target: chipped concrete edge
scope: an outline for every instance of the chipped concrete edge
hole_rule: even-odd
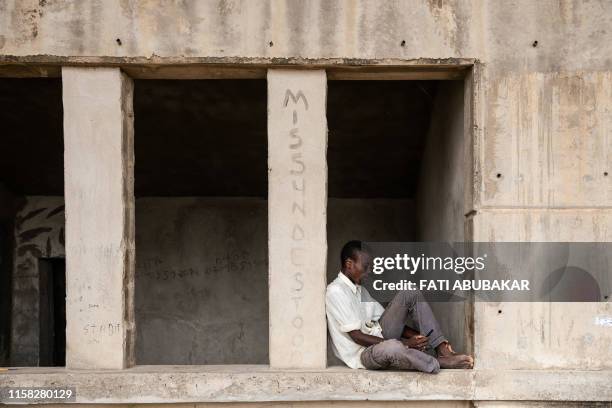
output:
[[[75,386],[77,391],[77,403],[162,403],[263,401],[384,400],[406,401],[413,400],[527,400],[538,401],[612,401],[611,370],[594,371],[576,370],[444,370],[438,375],[409,372],[373,371],[340,369],[314,370],[273,370],[263,366],[252,366],[184,368],[158,366],[154,367],[138,367],[132,370],[110,371],[64,370],[39,372],[26,369],[0,373],[0,387],[44,387]]]

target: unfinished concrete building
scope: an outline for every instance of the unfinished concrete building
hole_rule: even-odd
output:
[[[366,0],[266,0],[138,1],[0,0],[0,367],[20,367],[0,372],[0,387],[75,387],[78,404],[196,404],[200,406],[411,407],[589,406],[612,401],[612,335],[610,303],[458,303],[433,305],[455,348],[475,354],[474,370],[444,370],[439,374],[349,370],[329,352],[325,318],[325,285],[337,272],[341,243],[354,238],[370,241],[612,241],[612,1]]]

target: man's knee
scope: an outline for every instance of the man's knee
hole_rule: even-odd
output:
[[[394,339],[390,339],[382,342],[377,345],[376,350],[375,357],[378,360],[390,361],[391,360],[401,353],[405,351],[405,345],[401,341]]]
[[[392,339],[388,340],[385,340],[377,344],[366,349],[361,356],[362,364],[368,369],[385,369],[392,365],[399,357],[400,353],[404,352],[404,345],[399,340]]]

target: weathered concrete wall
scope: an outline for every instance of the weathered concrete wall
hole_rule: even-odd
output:
[[[612,362],[608,357],[612,351],[612,332],[609,326],[597,322],[612,315],[612,302],[602,303],[514,303],[510,302],[494,303],[475,302],[475,359],[477,368],[506,369],[537,369],[552,368],[575,369],[610,369]],[[473,220],[475,241],[556,242],[610,242],[612,238],[612,212],[608,210],[580,210],[570,209],[540,210],[509,209],[481,211]],[[512,329],[513,335],[499,336],[499,333],[507,333]],[[490,341],[495,336],[495,342]]]
[[[218,403],[178,404],[146,404],[148,408],[168,407],[173,408],[285,408],[358,408],[364,407],[373,408],[434,408],[438,407],[447,408],[515,408],[519,407],[526,408],[584,408],[609,407],[609,403],[601,402],[561,402],[527,401],[516,402],[510,401],[477,401],[473,403],[469,401],[382,401],[378,402],[370,401],[295,401],[290,402],[240,403],[242,402]],[[114,404],[118,408],[138,408],[139,404]],[[104,404],[88,404],[87,407],[96,408],[106,408]],[[10,407],[22,407],[35,408],[37,405],[6,405]],[[75,404],[57,404],[53,407],[74,407]]]
[[[398,402],[396,401],[292,401],[290,402],[263,402],[265,403],[239,402],[207,403],[187,404],[143,404],[143,408],[162,408],[166,407],[171,408],[439,408],[471,408],[470,401],[417,401],[419,402],[409,401]],[[117,408],[139,408],[141,404],[114,404],[113,406]],[[105,408],[109,405],[99,404],[88,404],[87,408]],[[36,408],[36,405],[7,405],[7,407],[32,408]],[[79,404],[56,404],[53,408],[72,407]],[[545,405],[539,406],[534,404],[534,408],[541,408]],[[504,407],[504,405],[491,405],[495,407]]]
[[[473,220],[474,240],[609,240],[612,191],[610,172],[612,138],[608,136],[610,130],[612,30],[612,4],[608,1],[530,1],[499,2],[490,0],[373,2],[365,0],[347,2],[233,1],[180,2],[151,6],[149,2],[115,2],[23,1],[11,0],[0,3],[0,51],[5,61],[73,62],[129,62],[131,57],[143,63],[212,62],[243,62],[286,63],[285,58],[313,58],[322,63],[374,64],[427,62],[431,58],[472,58],[477,60],[473,126],[475,148]],[[583,336],[580,330],[609,342],[609,330],[587,326],[599,314],[611,315],[605,305],[551,305],[534,313],[521,310],[521,321],[505,321],[506,313],[489,317],[485,304],[476,305],[476,367],[515,368],[597,368],[609,364],[610,349]],[[500,328],[518,334],[501,343],[502,353],[496,353]],[[531,340],[518,344],[521,334]],[[555,341],[567,337],[568,343]]]
[[[136,203],[136,325],[137,329],[136,364],[268,364],[267,209],[266,200],[254,198],[201,198],[139,198]],[[38,295],[37,257],[65,257],[63,197],[27,197],[27,205],[16,214],[21,226],[16,232],[18,260],[14,276],[27,273],[28,286],[15,292],[16,314],[19,331],[14,333],[15,354],[12,365],[38,365]],[[414,206],[412,200],[376,200],[330,199],[328,210],[328,240],[330,247],[327,272],[328,281],[337,275],[339,251],[345,241],[357,237],[366,240],[413,240],[415,231]],[[329,365],[343,364],[330,355]]]
[[[14,366],[37,366],[39,361],[39,283],[38,262],[39,258],[65,257],[65,234],[64,201],[62,197],[28,196],[15,215],[13,281],[12,292],[12,325],[10,363]]]
[[[474,401],[472,405],[476,408],[537,408],[586,408],[609,407],[609,402],[558,402],[536,401]]]
[[[137,364],[268,364],[268,313],[267,200],[252,198],[200,198],[139,198],[136,205],[136,223],[137,273],[136,278]],[[413,202],[409,200],[371,200],[329,199],[327,235],[329,244],[327,279],[332,280],[338,272],[339,254],[342,245],[349,239],[380,240],[411,240],[414,236]],[[343,365],[329,353],[329,365]]]
[[[163,15],[148,2],[39,2],[31,1],[4,1],[0,7],[0,53],[17,56],[48,55],[47,59],[72,56],[119,57],[153,57],[150,61],[163,62],[166,57],[181,63],[185,58],[278,57],[381,59],[475,58],[482,63],[480,105],[485,107],[479,120],[481,182],[477,188],[483,204],[489,206],[605,206],[610,199],[610,183],[604,174],[610,161],[609,139],[603,137],[610,119],[606,112],[610,103],[610,54],[612,50],[612,33],[605,29],[612,20],[611,4],[607,1],[522,1],[501,4],[484,0],[438,2],[406,0],[382,5],[364,0],[355,2],[287,2],[211,1],[164,4]]]
[[[201,198],[141,198],[136,201],[136,223],[137,273],[136,278],[137,364],[268,364],[268,322],[267,205],[265,200],[252,198]],[[329,245],[327,275],[328,282],[337,276],[340,250],[345,241],[356,238],[374,241],[397,240],[409,241],[414,239],[415,222],[413,201],[409,200],[383,200],[329,199],[327,237]],[[344,365],[329,352],[328,365]]]
[[[465,152],[466,138],[464,131],[464,81],[445,81],[439,83],[434,105],[421,169],[417,199],[417,216],[418,228],[417,241],[450,242],[463,242],[471,238],[465,236],[465,213],[470,204],[465,202],[466,177],[468,165]],[[463,302],[437,302],[431,304],[443,331],[455,349],[465,352],[470,350],[470,305]],[[463,292],[456,295],[467,296]]]
[[[267,363],[267,219],[266,200],[250,199],[216,199],[196,198],[154,199],[138,199],[137,214],[137,276],[136,309],[138,336],[137,364],[164,364]],[[16,214],[15,247],[16,260],[14,272],[13,345],[11,364],[17,366],[38,366],[39,333],[38,308],[38,257],[64,257],[64,202],[62,197],[28,197],[25,206]]]
[[[554,401],[572,404],[581,401],[612,401],[612,390],[609,385],[610,370],[443,370],[436,375],[406,371],[353,370],[347,367],[335,367],[324,369],[280,370],[264,365],[210,365],[193,367],[161,366],[142,366],[124,370],[51,370],[44,368],[25,368],[15,372],[0,372],[0,387],[21,386],[49,387],[68,382],[78,389],[77,403],[135,404],[144,403],[260,402],[327,401],[408,401]]]
[[[327,123],[326,112],[327,80],[325,70],[298,71],[292,70],[269,70],[267,75],[268,87],[268,137],[269,297],[270,309],[269,334],[270,366],[277,368],[323,368],[326,364],[326,337],[327,329],[325,313],[326,259],[327,244],[326,225],[327,199]]]
[[[134,364],[134,306],[133,302],[135,258],[134,251],[134,206],[133,171],[134,161],[133,138],[133,81],[117,68],[86,68],[62,67],[62,82],[64,117],[64,153],[66,226],[66,366],[73,368],[124,368]]]
[[[438,84],[438,90],[435,100],[421,168],[417,198],[418,224],[418,239],[424,241],[462,242],[465,238],[465,215],[467,206],[464,199],[466,167],[465,146],[465,139],[470,137],[464,135],[464,90],[463,81],[443,81]]]
[[[611,181],[612,145],[609,136],[609,130],[612,126],[612,72],[581,72],[576,74],[531,72],[526,74],[511,73],[492,83],[489,93],[491,100],[487,109],[487,128],[495,132],[484,138],[481,151],[483,162],[481,206],[489,207],[556,208],[606,208],[612,201],[612,185]]]
[[[32,55],[49,53],[53,55],[162,56],[279,56],[384,58],[402,56],[443,58],[460,54],[471,56],[476,54],[480,30],[479,1],[447,3],[406,1],[381,7],[378,3],[364,0],[355,2],[332,2],[321,0],[302,2],[284,1],[192,1],[184,3],[165,3],[153,6],[147,1],[106,2],[99,0],[85,3],[64,1],[41,3],[31,0],[5,2],[2,9],[2,53],[9,55]],[[406,41],[405,47],[399,46],[402,40]],[[162,6],[165,13],[158,13]],[[470,24],[477,26],[470,30]]]
[[[267,294],[265,257],[257,257],[266,233],[265,200],[231,199],[227,203],[214,199],[147,199],[138,199],[137,228],[137,363],[145,364],[266,363],[267,354]],[[610,368],[609,361],[600,357],[610,344],[607,327],[595,324],[595,316],[609,316],[612,312],[608,304],[477,304],[482,316],[477,322],[477,357],[483,368],[493,368],[502,363],[517,368],[591,367],[600,369]],[[12,365],[36,365],[38,360],[38,292],[37,257],[64,257],[64,229],[63,201],[61,197],[28,197],[25,206],[17,213],[15,283],[13,318],[14,319]],[[329,205],[328,239],[330,247],[328,258],[328,281],[337,274],[337,255],[343,242],[355,236],[373,240],[413,240],[413,207],[408,200],[353,200],[331,199]],[[530,228],[519,233],[518,240],[532,240],[539,229],[548,228],[553,237],[565,223],[584,223],[573,215],[558,210],[559,216],[551,217],[545,212],[538,216],[530,215],[526,223]],[[249,254],[245,260],[236,249],[237,268],[241,271],[243,266],[249,273],[236,279],[221,272],[233,266],[227,263],[228,247],[219,244],[226,243],[237,249],[247,236],[261,238],[247,240],[243,250]],[[576,240],[586,240],[594,230],[610,224],[609,216],[603,218],[593,211],[591,221],[577,232]],[[492,345],[484,340],[509,327],[520,327],[521,335],[505,336]],[[501,215],[508,225],[516,225],[525,216],[515,210]],[[216,307],[219,313],[217,323],[210,323],[208,310]],[[238,289],[238,307],[226,300],[235,295]],[[250,282],[234,288],[231,283],[238,280]],[[598,241],[612,239],[609,235],[597,235]],[[340,364],[330,353],[329,365]],[[207,284],[205,289],[198,289],[197,281]],[[232,319],[236,319],[236,332],[232,330]],[[204,256],[208,247],[214,256]],[[490,232],[490,225],[480,227]],[[560,236],[561,241],[573,237]],[[218,302],[227,306],[219,309]],[[453,342],[460,345],[458,336]]]
[[[147,1],[108,1],[72,2],[67,0],[48,2],[9,0],[1,4],[0,52],[5,55],[187,57],[286,57],[299,56],[313,58],[446,58],[453,57],[478,58],[499,72],[516,71],[549,71],[608,70],[612,48],[611,33],[604,29],[611,23],[610,3],[605,0],[588,2],[578,1],[559,2],[552,0],[536,2],[525,0],[501,4],[493,0],[450,1],[446,2],[411,0],[380,3],[367,0],[330,2],[323,0],[296,2],[286,0],[254,2],[246,0],[226,1],[222,0],[163,3],[164,13],[159,13],[161,5],[153,5]],[[537,48],[531,45],[537,40]]]
[[[136,284],[136,323],[137,331],[136,364],[268,364],[268,305],[267,200],[254,198],[140,198],[136,204],[136,237],[137,261]]]
[[[230,403],[171,404],[158,405],[154,404],[147,404],[147,408],[158,408],[168,406],[172,408],[282,408],[359,408],[363,407],[374,408],[469,408],[471,407],[484,408],[582,408],[610,407],[608,403],[587,402],[583,403],[577,402],[561,402],[527,401],[516,402],[510,401],[475,401],[473,404],[469,401],[384,401],[295,401],[291,402],[242,403],[238,402]],[[114,404],[118,408],[138,408],[139,404]],[[36,408],[36,405],[6,405],[10,407]],[[87,404],[91,408],[106,408],[104,404]],[[58,404],[53,407],[74,407],[75,404]]]

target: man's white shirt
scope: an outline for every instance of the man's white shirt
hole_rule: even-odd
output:
[[[326,297],[326,311],[328,328],[332,341],[332,348],[335,355],[351,368],[364,368],[360,360],[361,354],[365,348],[352,340],[348,332],[359,329],[363,333],[383,338],[382,329],[378,321],[384,311],[383,307],[371,297],[367,290],[359,285],[355,285],[347,276],[339,271],[338,277],[327,286]],[[370,301],[362,301],[362,294],[364,299],[369,299]]]

